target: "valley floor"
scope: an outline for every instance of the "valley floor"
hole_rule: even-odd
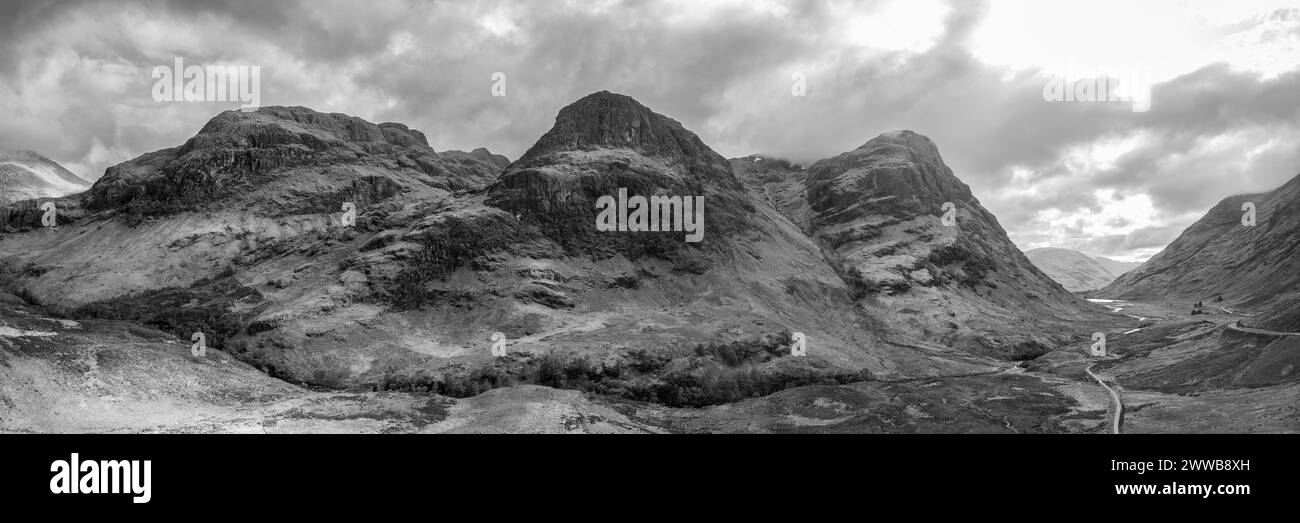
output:
[[[10,296],[0,300],[0,432],[379,433],[517,432],[526,433],[794,432],[895,433],[1110,433],[1115,414],[1110,394],[1084,370],[1090,367],[1116,389],[1124,406],[1122,433],[1248,432],[1300,432],[1300,380],[1296,380],[1294,338],[1234,331],[1226,327],[1244,316],[1222,312],[1191,316],[1181,306],[1114,302],[1106,304],[1134,317],[1108,328],[1109,358],[1090,357],[1088,342],[1060,347],[1030,362],[994,364],[980,370],[945,376],[895,377],[841,384],[793,387],[774,394],[704,408],[681,408],[534,385],[504,387],[459,399],[421,392],[353,392],[314,390],[282,382],[217,350],[197,359],[189,353],[189,342],[129,322],[50,319]]]

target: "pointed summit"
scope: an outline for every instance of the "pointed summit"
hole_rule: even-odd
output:
[[[812,164],[807,181],[809,235],[819,242],[865,306],[911,334],[977,353],[1005,359],[1034,358],[1058,342],[1043,334],[1061,318],[1077,316],[1090,307],[1040,271],[1016,248],[995,218],[944,163],[933,141],[913,131],[893,131],[877,136],[856,149]],[[934,314],[929,320],[920,320],[916,310]]]
[[[509,165],[489,191],[488,204],[507,211],[539,226],[543,232],[571,251],[588,253],[639,252],[675,253],[681,241],[664,234],[607,233],[595,231],[596,203],[601,197],[617,195],[622,188],[628,196],[702,197],[707,201],[708,233],[705,243],[746,227],[754,209],[726,159],[703,143],[699,137],[675,120],[653,111],[628,96],[602,91],[585,96],[559,110],[554,125],[520,159]]]
[[[853,150],[815,163],[809,168],[808,195],[814,210],[840,209],[854,213],[871,209],[879,210],[880,204],[893,206],[899,211],[914,214],[931,212],[944,202],[970,202],[974,200],[969,187],[958,179],[943,161],[935,144],[929,138],[908,129],[883,133]],[[869,200],[874,202],[870,206],[854,205]]]
[[[554,152],[610,148],[634,150],[642,154],[677,159],[706,157],[708,161],[726,162],[723,158],[708,147],[692,132],[686,129],[677,121],[653,111],[628,96],[607,91],[600,91],[586,96],[561,109],[558,114],[554,125],[521,159],[531,158]]]

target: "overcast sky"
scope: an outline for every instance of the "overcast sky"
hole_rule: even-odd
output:
[[[432,2],[409,0],[321,1],[4,1],[0,18],[0,149],[34,149],[93,181],[108,167],[152,150],[183,144],[213,115],[239,102],[156,102],[151,71],[182,56],[187,64],[260,66],[262,105],[298,105],[420,128],[437,150],[485,147],[514,159],[550,127],[557,109],[590,92],[604,89],[629,95],[682,123],[726,157],[762,153],[807,162],[855,148],[883,131],[908,128],[933,138],[947,162],[1023,249],[1055,245],[1125,260],[1142,260],[1156,252],[1227,195],[1272,190],[1300,172],[1300,1],[1005,1],[929,0],[810,2],[768,0]],[[1067,64],[1151,74],[1151,110],[1137,113],[1129,103],[1046,102],[1043,86]],[[492,97],[494,72],[505,73],[505,97]],[[794,74],[805,77],[806,96],[792,96]]]

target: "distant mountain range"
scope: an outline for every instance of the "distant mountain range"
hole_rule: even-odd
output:
[[[55,198],[86,191],[92,184],[70,172],[59,164],[35,152],[25,150],[12,152],[0,151],[0,205],[33,198]]]
[[[1025,255],[1040,269],[1068,290],[1075,292],[1099,289],[1107,285],[1121,275],[1140,266],[1142,263],[1130,262],[1123,262],[1101,257],[1091,257],[1083,253],[1068,249],[1047,247],[1025,251]]]

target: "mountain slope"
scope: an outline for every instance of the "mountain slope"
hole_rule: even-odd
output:
[[[1295,308],[1300,290],[1300,175],[1282,186],[1267,193],[1234,196],[1224,199],[1164,249],[1139,268],[1126,274],[1101,291],[1100,295],[1121,299],[1157,301],[1211,301],[1220,297],[1228,303],[1268,312],[1257,326],[1279,325],[1285,327],[1295,324]],[[1251,227],[1242,224],[1243,206],[1247,201],[1256,205],[1257,225]]]
[[[1100,289],[1112,281],[1119,275],[1113,273],[1098,260],[1077,251],[1059,248],[1040,248],[1028,250],[1024,253],[1037,267],[1068,290],[1073,292]]]
[[[904,335],[1005,359],[1031,359],[1074,335],[1088,322],[1097,320],[1104,311],[1079,299],[1041,272],[1012,244],[998,223],[941,160],[937,147],[927,138],[911,131],[894,131],[878,136],[853,151],[816,162],[805,171],[772,166],[752,158],[732,160],[737,169],[745,169],[745,178],[820,244],[827,259],[852,289],[858,306]],[[941,220],[946,203],[952,203],[956,219],[954,226],[945,226]]]
[[[368,225],[359,219],[360,228],[342,228],[343,203],[353,203],[359,214],[388,212],[409,202],[435,200],[461,188],[483,185],[494,178],[505,158],[488,155],[477,158],[446,157],[428,147],[422,134],[399,124],[373,124],[347,115],[318,113],[301,107],[264,107],[255,112],[227,111],[216,116],[182,146],[149,153],[110,168],[89,191],[58,200],[60,225],[74,225],[56,246],[32,234],[8,237],[0,256],[16,252],[22,264],[43,267],[41,276],[27,283],[28,290],[44,303],[67,307],[172,287],[186,287],[249,261],[254,263],[321,242],[340,245],[355,240]],[[10,224],[26,230],[40,229],[40,211],[26,204],[10,208]]]
[[[22,200],[38,198],[55,198],[84,191],[90,187],[90,183],[68,171],[60,165],[32,151],[0,152],[0,205]]]
[[[578,392],[529,386],[514,387],[460,400],[428,393],[368,392],[335,392],[306,389],[277,380],[221,351],[209,349],[201,356],[193,356],[190,342],[134,323],[102,320],[79,321],[46,317],[13,295],[0,290],[0,433],[164,432],[203,433],[424,433],[507,432],[562,433],[657,432],[662,430],[631,419],[610,406],[598,403]]]

